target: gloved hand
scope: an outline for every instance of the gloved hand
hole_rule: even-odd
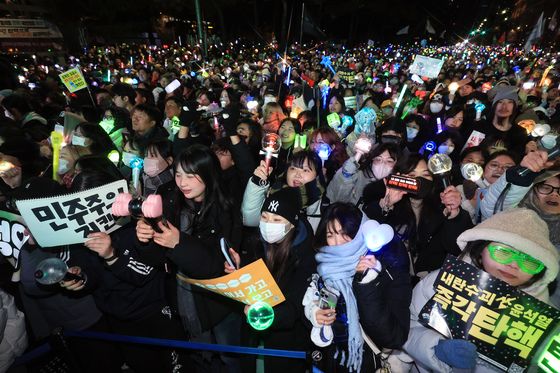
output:
[[[440,340],[434,349],[437,358],[450,366],[462,369],[471,369],[475,367],[477,357],[476,346],[472,343],[468,341],[460,339],[451,339],[449,340]]]

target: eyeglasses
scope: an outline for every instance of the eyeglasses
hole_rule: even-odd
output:
[[[500,169],[505,172],[506,171],[510,168],[514,166],[513,164],[504,164],[494,163],[492,162],[488,164],[488,168],[493,171]]]
[[[556,191],[556,193],[560,195],[560,187],[555,187],[551,185],[543,183],[539,184],[538,183],[535,187],[536,191],[540,194],[547,195],[549,195]]]
[[[488,248],[491,258],[498,263],[506,265],[516,261],[522,271],[528,274],[534,275],[539,273],[546,267],[541,261],[537,260],[530,256],[513,249],[504,247],[500,245],[489,244]]]
[[[373,158],[373,164],[379,164],[384,163],[388,165],[393,165],[397,162],[392,158],[384,158],[380,156],[378,156]]]

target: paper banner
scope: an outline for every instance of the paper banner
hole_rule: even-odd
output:
[[[475,130],[473,130],[470,135],[465,144],[462,150],[472,147],[477,146],[479,146],[485,138],[485,134]]]
[[[475,267],[452,256],[448,256],[434,284],[436,293],[423,308],[418,316],[420,322],[433,328],[448,338],[468,340],[476,345],[480,357],[500,369],[510,372],[521,372],[532,364],[531,362],[540,346],[547,343],[560,320],[560,311]]]
[[[17,206],[28,228],[39,245],[43,247],[49,247],[70,244],[83,243],[89,234],[95,232],[112,232],[121,227],[120,222],[115,221],[111,211],[111,207],[118,194],[128,191],[126,180],[120,180],[115,182],[91,189],[71,194],[54,197],[15,201]]]
[[[65,72],[60,74],[59,76],[61,80],[69,91],[72,93],[82,89],[87,88],[87,84],[79,68],[75,67]]]
[[[24,224],[21,216],[4,211],[0,211],[0,254],[8,259],[9,262],[13,265],[16,270],[19,266],[19,255],[22,247],[28,240],[29,236],[23,235],[26,228]]]
[[[181,277],[184,281],[189,283],[206,289],[210,291],[249,305],[260,301],[264,301],[273,307],[285,301],[285,297],[278,286],[267,267],[262,259],[256,261],[237,270],[230,274],[218,278],[206,280],[198,280]]]
[[[421,77],[436,78],[438,75],[443,65],[444,61],[441,59],[436,59],[420,55],[416,55],[413,64],[410,66],[409,71],[410,74],[416,74]]]

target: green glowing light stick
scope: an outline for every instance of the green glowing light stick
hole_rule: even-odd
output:
[[[274,320],[274,310],[268,303],[264,302],[256,302],[249,307],[247,314],[247,320],[248,324],[256,330],[260,331],[265,330],[271,326]]]

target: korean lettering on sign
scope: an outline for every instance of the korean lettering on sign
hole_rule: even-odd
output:
[[[88,235],[93,232],[112,232],[120,227],[111,213],[111,206],[118,194],[127,191],[126,181],[121,180],[96,188],[72,194],[56,197],[28,200],[21,200],[16,202],[21,214],[33,236],[41,246],[46,247],[85,242]]]

